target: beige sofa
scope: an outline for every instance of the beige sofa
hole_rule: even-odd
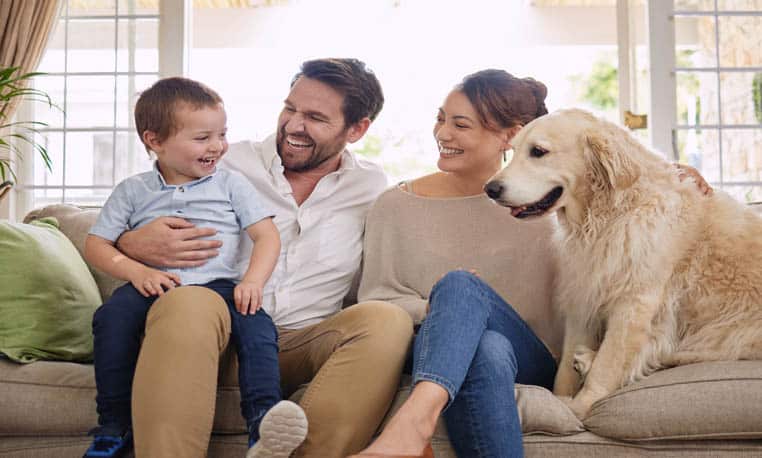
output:
[[[517,391],[527,457],[634,457],[638,456],[677,457],[762,456],[762,362],[745,361],[690,365],[663,371],[617,392],[597,403],[584,423],[577,420],[565,406],[544,389],[532,386],[518,386]],[[0,457],[80,457],[90,442],[85,433],[96,423],[93,368],[89,365],[58,362],[37,362],[23,366],[0,358]],[[238,389],[229,382],[235,379],[234,374],[222,374],[209,457],[244,456],[246,449],[246,438],[238,406]],[[87,229],[93,222],[98,212],[67,206],[52,206],[32,213],[26,219],[48,216],[57,216],[63,232],[81,249]],[[436,457],[454,457],[441,421],[433,442]],[[117,284],[106,276],[93,272],[102,295],[108,295]],[[409,378],[404,376],[392,412],[407,396]],[[299,391],[291,397],[299,398]]]

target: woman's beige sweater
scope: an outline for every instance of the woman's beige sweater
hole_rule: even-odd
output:
[[[369,211],[365,230],[363,271],[358,294],[359,301],[382,300],[397,304],[410,313],[417,324],[424,318],[430,290],[442,275],[454,269],[475,269],[481,278],[494,288],[522,317],[556,357],[560,354],[562,339],[562,325],[552,305],[552,286],[555,269],[555,258],[550,244],[555,218],[549,217],[523,222],[511,216],[510,211],[497,205],[484,195],[459,198],[432,198],[417,196],[395,186],[381,195]]]

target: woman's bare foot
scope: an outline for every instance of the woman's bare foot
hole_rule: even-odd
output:
[[[448,393],[439,385],[425,381],[417,384],[409,397],[392,418],[379,436],[369,447],[362,451],[360,455],[405,455],[416,456],[421,455],[433,435],[437,420],[449,397]]]

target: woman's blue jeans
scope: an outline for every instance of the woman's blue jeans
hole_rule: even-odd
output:
[[[110,299],[95,311],[93,322],[95,378],[97,390],[96,401],[99,418],[99,431],[104,434],[122,434],[131,424],[131,388],[148,311],[158,296],[144,297],[128,282],[114,291]],[[239,383],[241,394],[241,411],[254,440],[258,439],[258,426],[266,412],[281,399],[280,376],[278,358],[277,330],[270,316],[262,309],[251,315],[243,315],[236,311],[233,296],[235,284],[226,280],[215,280],[202,286],[212,289],[223,297],[229,308],[231,319],[231,339],[237,350],[239,369]],[[178,379],[178,383],[188,383]]]
[[[521,427],[514,392],[514,383],[540,385],[551,390],[556,370],[556,363],[549,351],[518,314],[488,285],[473,274],[463,271],[453,271],[444,276],[433,288],[430,297],[430,310],[417,335],[414,347],[413,382],[430,381],[442,386],[449,394],[450,399],[443,414],[452,445],[459,457],[494,457],[503,458],[523,456]]]

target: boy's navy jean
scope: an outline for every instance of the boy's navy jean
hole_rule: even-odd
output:
[[[489,286],[473,274],[463,271],[453,271],[444,276],[433,288],[430,297],[430,312],[422,324],[415,340],[413,362],[414,383],[425,381],[437,383],[449,393],[450,400],[443,414],[452,445],[459,457],[493,457],[506,458],[523,456],[522,434],[514,392],[514,383],[539,385],[552,390],[556,367],[555,361],[545,346],[518,314]]]
[[[105,434],[119,434],[131,426],[131,388],[148,311],[158,296],[144,297],[129,283],[114,291],[110,299],[96,310],[93,321],[95,375],[97,391],[96,399],[100,430]],[[261,309],[252,315],[242,315],[235,308],[233,293],[235,284],[227,280],[215,280],[202,286],[212,289],[223,297],[230,311],[231,321],[231,339],[236,347],[238,358],[242,414],[254,439],[258,439],[258,425],[265,413],[275,404],[281,400],[280,379],[278,359],[277,330],[270,316]]]

